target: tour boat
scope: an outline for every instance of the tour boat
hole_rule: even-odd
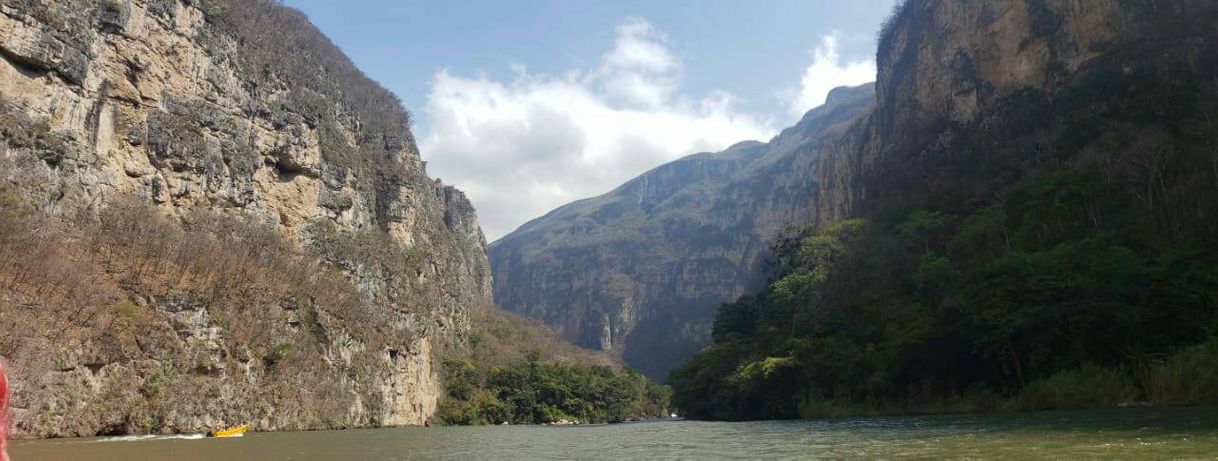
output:
[[[220,430],[213,431],[208,434],[209,437],[215,437],[219,438],[224,437],[242,437],[249,427],[248,423]]]

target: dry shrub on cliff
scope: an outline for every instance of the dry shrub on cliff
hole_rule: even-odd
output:
[[[0,356],[16,355],[19,347],[36,349],[68,339],[101,334],[138,334],[138,329],[122,328],[141,319],[139,305],[152,298],[181,298],[206,307],[236,343],[272,350],[280,341],[261,325],[284,322],[255,307],[278,304],[295,312],[307,334],[324,335],[323,316],[356,329],[350,332],[374,350],[388,339],[380,327],[386,322],[362,300],[359,291],[337,271],[322,267],[316,257],[301,252],[270,227],[255,225],[240,219],[204,213],[189,216],[185,225],[175,224],[147,205],[134,200],[122,200],[100,211],[95,220],[84,216],[69,222],[47,216],[22,204],[16,195],[0,190],[0,327],[11,333],[0,336]],[[393,342],[408,340],[399,333]]]
[[[334,111],[327,104],[344,103],[355,115],[366,138],[357,140],[358,145],[377,136],[385,148],[396,149],[412,138],[408,129],[410,116],[396,96],[363,74],[344,53],[313,25],[303,13],[272,0],[203,0],[201,6],[211,24],[238,39],[239,52],[237,64],[246,70],[245,75],[264,77],[257,84],[279,83],[292,90],[288,102],[293,111],[307,117],[314,116],[313,123]]]
[[[899,0],[893,6],[892,10],[888,16],[882,21],[881,26],[877,34],[877,44],[878,50],[877,54],[885,54],[887,46],[894,41],[890,37],[895,31],[896,23],[905,13],[909,6],[910,0]]]
[[[250,419],[274,407],[279,414],[299,414],[302,419],[275,423],[289,428],[342,427],[352,424],[348,410],[356,394],[374,411],[380,390],[362,383],[386,370],[377,360],[383,350],[409,347],[415,332],[397,322],[396,312],[364,299],[361,291],[342,274],[285,240],[275,229],[239,218],[203,213],[169,219],[137,199],[116,199],[99,211],[70,216],[52,216],[23,204],[16,194],[0,190],[0,355],[19,377],[17,403],[57,422],[19,427],[19,431],[52,430],[58,434],[95,435],[100,420],[113,415],[131,415],[112,431],[121,432],[166,430],[168,410],[209,408],[209,400],[256,386],[259,399],[224,408],[235,419]],[[95,397],[72,395],[90,402],[87,412],[65,413],[56,406],[75,386],[62,381],[104,376],[108,386],[120,386]],[[335,355],[335,343],[349,348],[346,360]],[[242,380],[216,379],[235,373],[246,375]]]
[[[67,248],[68,234],[61,223],[46,217],[23,205],[14,194],[0,187],[0,326],[6,333],[0,337],[0,356],[11,356],[17,353],[19,344],[37,349],[46,343],[32,339],[40,337],[35,332],[51,332],[48,338],[52,343],[68,339],[78,326],[92,326],[112,320],[101,306],[109,305],[118,298],[114,287],[95,277],[97,268],[88,266]]]
[[[540,322],[502,309],[490,306],[481,306],[471,310],[471,331],[464,350],[454,351],[444,355],[455,356],[468,355],[483,369],[502,366],[522,360],[535,353],[542,362],[578,363],[586,365],[605,366],[617,371],[621,371],[621,364],[602,352],[579,347],[564,340],[557,332]]]
[[[101,211],[97,224],[85,228],[85,239],[95,256],[101,257],[124,284],[138,285],[154,293],[191,293],[210,310],[232,318],[228,326],[237,341],[265,344],[267,332],[258,328],[255,319],[263,313],[250,310],[249,306],[271,303],[289,304],[288,308],[303,311],[302,317],[316,324],[318,312],[362,328],[356,332],[363,339],[378,345],[383,339],[378,314],[362,299],[358,290],[340,273],[322,266],[317,257],[302,252],[271,227],[243,219],[206,212],[193,213],[185,217],[181,225],[172,222],[147,205],[133,199],[121,200]],[[318,325],[306,325],[310,331],[318,330]]]

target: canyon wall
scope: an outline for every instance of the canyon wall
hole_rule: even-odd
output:
[[[709,342],[710,322],[718,305],[761,287],[769,247],[786,227],[818,226],[924,198],[932,191],[959,198],[1001,188],[1105,134],[1154,139],[1154,129],[1113,125],[1146,123],[1128,115],[1150,113],[1170,120],[1173,104],[1196,104],[1196,100],[1172,100],[1171,85],[1191,85],[1212,71],[1207,55],[1215,42],[1214,5],[1201,1],[1107,0],[1012,0],[1008,1],[912,0],[901,3],[880,32],[877,55],[878,74],[874,89],[836,89],[827,102],[768,143],[743,143],[717,154],[698,154],[657,168],[603,196],[571,203],[531,222],[490,246],[496,301],[504,307],[543,320],[580,344],[613,351],[654,378],[664,379],[666,372]],[[1114,107],[1090,102],[1103,96],[1105,82],[1138,81],[1149,91],[1139,99],[1145,107]],[[1065,129],[1080,143],[1076,146],[1054,145]]]
[[[271,232],[296,249],[321,258],[317,271],[356,293],[359,300],[346,306],[326,305],[327,294],[307,285],[318,283],[309,273],[287,282],[269,273],[238,296],[199,289],[215,281],[173,284],[120,277],[112,259],[89,275],[90,283],[108,290],[100,297],[107,311],[95,317],[64,319],[70,326],[40,325],[42,312],[57,308],[35,281],[12,279],[0,289],[0,357],[9,365],[13,388],[13,423],[16,435],[49,436],[198,431],[220,421],[251,421],[258,430],[423,424],[434,410],[440,390],[433,351],[461,341],[473,306],[490,304],[490,277],[482,234],[472,207],[461,192],[428,178],[399,99],[364,75],[299,12],[266,0],[0,0],[0,103],[4,112],[0,152],[0,188],[51,221],[123,229],[117,208],[150,207],[164,221],[185,228],[220,219]],[[225,240],[235,235],[222,229],[204,237]]]
[[[504,308],[545,321],[577,345],[611,352],[655,379],[663,380],[668,370],[709,342],[711,323],[720,304],[764,286],[770,243],[790,225],[835,218],[848,210],[849,197],[824,197],[849,191],[835,176],[819,183],[818,173],[827,166],[819,153],[845,149],[863,134],[851,124],[864,115],[874,100],[873,85],[834,89],[824,106],[812,110],[798,123],[769,142],[743,141],[722,152],[695,154],[655,168],[607,194],[566,205],[528,223],[490,246],[496,302]],[[810,203],[833,204],[811,208]]]

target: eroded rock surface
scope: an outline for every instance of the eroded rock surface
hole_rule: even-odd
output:
[[[432,349],[458,339],[468,325],[469,308],[490,302],[490,281],[483,238],[472,207],[461,192],[428,178],[409,128],[409,117],[396,97],[365,77],[300,13],[265,0],[1,0],[0,5],[0,101],[13,124],[0,146],[0,184],[56,217],[95,213],[129,196],[154,205],[163,216],[185,220],[203,211],[274,227],[283,238],[319,253],[355,285],[377,314],[381,343],[369,344],[353,331],[369,328],[325,313],[325,307],[268,294],[247,308],[261,312],[250,327],[263,333],[259,344],[219,327],[207,296],[119,287],[142,312],[152,312],[138,342],[106,344],[106,333],[52,344],[49,332],[2,351],[14,382],[14,428],[18,435],[56,436],[151,431],[196,431],[221,420],[251,420],[257,430],[422,424],[435,408],[440,389]],[[316,343],[295,350],[318,351],[312,367],[287,374],[262,364],[280,340],[301,331],[301,312],[309,313]],[[409,273],[397,273],[364,257],[372,254]],[[0,291],[12,305],[41,302]]]

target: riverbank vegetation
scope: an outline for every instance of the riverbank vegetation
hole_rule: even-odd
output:
[[[896,219],[846,220],[818,233],[808,233],[782,255],[791,259],[790,269],[763,292],[722,306],[714,326],[714,344],[671,375],[678,407],[693,416],[721,419],[791,418],[886,408],[896,411],[1018,409],[1074,408],[1143,401],[1159,404],[1190,404],[1218,401],[1218,319],[1215,315],[1218,272],[1211,241],[1182,245],[1144,227],[1097,173],[1063,170],[1044,174],[1006,192],[1000,202],[964,215],[918,208]]]
[[[624,369],[606,354],[581,348],[564,341],[553,331],[539,322],[498,309],[480,308],[473,311],[470,335],[463,350],[444,351],[443,379],[445,390],[432,423],[441,425],[540,424],[559,422],[599,423],[666,416],[670,395],[668,388],[650,380],[636,371]]]
[[[667,404],[667,389],[633,370],[614,371],[611,367],[559,362],[543,363],[537,353],[527,358],[504,366],[481,370],[468,360],[452,359],[445,361],[446,393],[435,419],[437,423],[471,425],[496,424],[542,424],[558,422],[587,423],[601,423],[664,416]]]

